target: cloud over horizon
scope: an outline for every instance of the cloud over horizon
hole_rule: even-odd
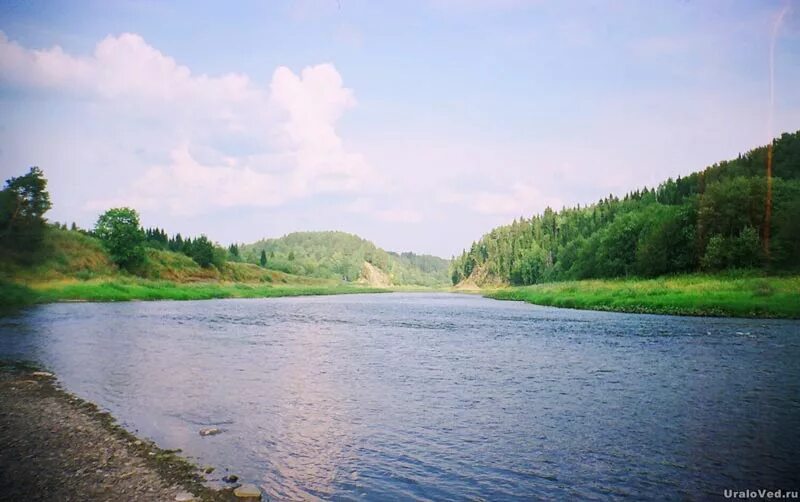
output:
[[[179,216],[207,212],[222,207],[272,207],[293,200],[321,193],[352,192],[373,179],[373,173],[362,156],[346,149],[336,130],[336,124],[346,110],[356,105],[353,90],[344,87],[342,78],[332,64],[326,63],[306,67],[298,74],[283,66],[276,68],[268,85],[259,87],[245,75],[231,73],[216,77],[198,75],[146,43],[141,36],[129,33],[107,37],[97,44],[91,56],[72,56],[57,46],[42,50],[27,49],[11,41],[0,31],[0,72],[7,83],[24,88],[61,92],[99,106],[113,106],[115,121],[131,121],[143,116],[158,122],[155,134],[174,138],[179,143],[170,147],[167,164],[143,166],[145,172],[126,190],[86,202],[86,208],[98,210],[114,205],[129,205],[151,210],[166,210]],[[252,153],[226,152],[216,149],[215,143],[239,137],[247,142]],[[205,164],[192,154],[192,149],[201,149],[218,161]]]

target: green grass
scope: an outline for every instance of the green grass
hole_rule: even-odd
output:
[[[763,276],[711,275],[696,274],[652,279],[621,279],[576,281],[542,284],[523,287],[514,287],[483,291],[484,296],[502,300],[517,300],[542,305],[570,308],[626,312],[702,316],[723,316],[769,318],[800,318],[800,276],[788,276],[768,277]]]
[[[38,303],[64,301],[98,301],[163,300],[195,300],[221,298],[256,298],[290,296],[321,295],[382,292],[387,290],[353,285],[331,284],[253,284],[222,282],[209,282],[179,283],[168,281],[157,281],[135,278],[115,278],[84,281],[67,280],[63,281],[52,281],[29,285],[27,289],[34,294],[34,301]]]
[[[0,314],[22,307],[28,306],[37,303],[40,299],[39,294],[26,286],[0,279]]]

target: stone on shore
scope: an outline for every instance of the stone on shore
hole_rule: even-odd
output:
[[[54,374],[46,371],[35,371],[31,373],[32,376],[43,377],[51,378],[55,375]]]
[[[177,502],[192,502],[196,500],[195,496],[192,493],[183,491],[185,492],[179,492],[176,496],[174,500]]]
[[[223,477],[222,480],[227,483],[233,483],[237,482],[239,478],[236,474],[231,474]]]
[[[210,436],[219,434],[223,431],[220,429],[215,427],[212,427],[208,428],[200,429],[199,434],[202,436]]]
[[[261,491],[256,485],[252,484],[244,484],[234,490],[234,494],[238,500],[251,502],[260,501],[261,499]]]

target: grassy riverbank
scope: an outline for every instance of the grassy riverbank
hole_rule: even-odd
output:
[[[222,298],[254,298],[384,292],[386,289],[355,285],[319,283],[315,284],[271,284],[220,282],[216,281],[184,283],[150,280],[132,277],[126,278],[105,278],[82,281],[69,279],[34,283],[23,285],[8,282],[0,283],[0,301],[7,306],[18,306],[63,301],[100,301],[163,300],[196,300]]]
[[[66,301],[192,300],[223,298],[252,298],[382,292],[390,290],[430,290],[431,286],[394,285],[382,271],[381,281],[370,281],[370,277],[360,277],[357,281],[345,282],[340,279],[299,275],[239,261],[227,261],[218,266],[202,267],[185,254],[161,249],[147,249],[145,260],[133,270],[122,270],[115,265],[99,240],[81,232],[66,230],[52,226],[47,228],[41,248],[30,256],[22,256],[0,252],[0,313],[33,304]]]
[[[702,316],[724,316],[770,318],[800,318],[800,275],[775,277],[722,275],[718,276],[700,275],[686,275],[653,279],[621,279],[573,281],[489,290],[482,292],[487,297],[503,300],[517,300],[542,305],[569,308],[626,312]]]

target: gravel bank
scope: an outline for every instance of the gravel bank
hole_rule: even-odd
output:
[[[140,440],[117,425],[111,416],[100,411],[94,406],[58,388],[53,377],[30,366],[18,363],[0,363],[0,501],[35,500],[60,501],[176,501],[191,494],[199,501],[215,501],[236,500],[230,490],[216,492],[204,486],[198,469],[173,452],[160,449],[150,442]]]

